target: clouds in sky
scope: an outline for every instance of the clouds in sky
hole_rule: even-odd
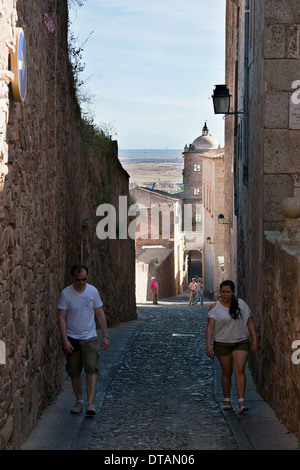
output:
[[[120,148],[183,148],[186,143],[190,143],[201,134],[203,124],[206,119],[211,132],[223,145],[223,132],[224,122],[221,117],[213,114],[211,95],[215,84],[224,82],[225,58],[225,1],[189,0],[153,0],[149,3],[138,0],[86,0],[84,6],[70,13],[73,31],[81,43],[92,33],[84,47],[85,77],[89,77],[86,86],[93,99],[91,109],[97,123],[104,122],[113,125]]]

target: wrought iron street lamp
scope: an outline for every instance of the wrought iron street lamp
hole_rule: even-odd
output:
[[[229,90],[226,85],[215,85],[215,88],[212,96],[214,108],[214,113],[217,114],[243,114],[242,112],[238,111],[230,112],[230,99],[232,95],[230,95]]]
[[[227,224],[229,223],[225,223],[224,219],[225,221],[225,219],[223,214],[219,214],[218,217],[218,223],[224,225],[222,224]]]
[[[213,92],[212,99],[213,99],[214,111],[215,114],[228,114],[229,112],[230,104],[230,100],[231,94],[230,96],[229,91],[226,85],[215,85],[215,88]]]

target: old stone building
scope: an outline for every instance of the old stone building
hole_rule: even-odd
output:
[[[202,134],[194,140],[192,144],[186,145],[183,153],[184,159],[183,181],[184,185],[184,201],[193,203],[195,201],[201,202],[202,198],[202,167],[201,156],[203,152],[209,149],[216,149],[220,148],[220,144],[218,142],[209,132],[206,121],[202,130]]]
[[[189,259],[189,280],[196,275],[203,277],[204,292],[206,297],[213,299],[218,298],[219,282],[222,277],[224,252],[224,227],[219,222],[218,215],[224,213],[224,149],[220,148],[219,142],[210,133],[206,122],[205,122],[200,136],[195,139],[191,145],[186,145],[183,153],[184,157],[184,189],[183,204],[191,207],[192,215],[192,225],[190,229],[194,231],[195,239],[194,244],[187,244],[186,248]],[[191,234],[185,229],[186,236]]]
[[[223,213],[229,224],[225,228],[225,276],[237,282],[239,295],[249,303],[259,330],[261,349],[253,361],[258,387],[264,397],[268,399],[280,418],[284,420],[293,432],[300,433],[300,381],[299,366],[292,361],[293,345],[300,337],[299,302],[299,236],[300,110],[299,100],[300,58],[299,40],[300,22],[300,0],[227,0],[226,23],[226,84],[231,95],[231,115],[226,115],[225,134],[225,198],[227,202]]]
[[[224,207],[225,203],[224,198],[224,149],[209,150],[203,151],[201,156],[202,166],[202,193],[203,215],[203,278],[204,292],[205,296],[213,300],[218,299],[219,291],[219,286],[223,279],[224,267],[224,255],[225,251],[224,242],[224,228],[227,223],[224,219]]]
[[[18,449],[35,425],[41,412],[58,391],[61,384],[63,358],[57,322],[56,306],[61,289],[71,282],[69,269],[74,262],[85,261],[90,269],[89,281],[99,288],[110,325],[135,318],[134,273],[134,242],[130,240],[99,240],[96,236],[96,210],[98,205],[107,202],[117,205],[119,195],[129,196],[128,175],[119,163],[117,145],[89,123],[81,119],[80,110],[76,101],[71,70],[67,52],[67,0],[0,0],[0,298],[0,449]],[[113,286],[117,280],[122,303],[116,301]]]
[[[130,190],[130,194],[135,202],[137,208],[138,214],[145,210],[144,222],[138,223],[136,235],[136,298],[137,302],[143,302],[152,299],[150,287],[151,277],[155,276],[159,286],[158,298],[161,299],[177,295],[181,293],[186,285],[186,268],[187,264],[184,258],[184,239],[182,231],[181,202],[180,196],[162,191],[143,187],[136,187]]]

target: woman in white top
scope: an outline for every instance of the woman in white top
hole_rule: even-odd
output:
[[[244,397],[246,384],[245,367],[250,349],[249,332],[252,338],[252,349],[255,353],[258,349],[256,329],[249,306],[242,300],[235,297],[235,285],[231,280],[225,280],[220,285],[220,298],[216,303],[212,304],[209,310],[206,334],[206,353],[209,358],[213,358],[215,354],[220,361],[222,372],[221,382],[224,398],[223,410],[231,410],[231,405],[230,400],[231,380],[233,369],[235,373],[238,398],[238,410],[243,412],[249,409],[245,404]],[[211,341],[214,333],[214,339],[212,348]]]

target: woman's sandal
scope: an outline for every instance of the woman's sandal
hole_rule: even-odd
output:
[[[228,405],[224,404],[223,406],[223,410],[231,410],[231,404],[226,404]],[[230,403],[230,398],[224,398],[224,402],[228,402]]]
[[[247,407],[245,404],[241,406],[240,407],[240,403],[244,403],[244,398],[240,398],[239,400],[238,398],[238,412],[245,412],[249,411],[248,405]]]

